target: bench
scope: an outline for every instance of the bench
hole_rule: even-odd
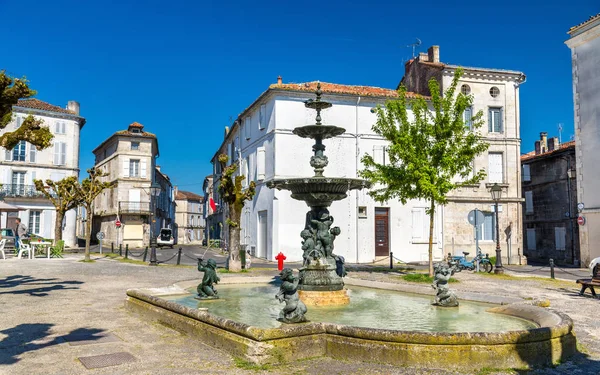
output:
[[[579,294],[579,295],[583,295],[584,294],[586,289],[589,288],[592,294],[592,296],[597,298],[597,295],[594,288],[596,286],[600,287],[600,280],[599,267],[597,264],[595,268],[594,266],[593,274],[593,278],[580,279],[576,280],[576,283],[583,285],[582,286],[581,290]]]

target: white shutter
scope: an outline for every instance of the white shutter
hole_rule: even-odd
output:
[[[66,144],[65,142],[61,142],[60,145],[60,165],[66,165]]]
[[[23,119],[21,116],[17,116],[16,119],[15,123],[15,127],[13,128],[17,129],[21,126]]]
[[[535,228],[528,228],[527,231],[527,249],[530,250],[536,250],[536,237]]]
[[[259,129],[261,130],[265,128],[267,124],[266,123],[266,106],[267,105],[263,104],[260,106],[259,125]]]
[[[532,191],[526,191],[525,194],[526,208],[525,212],[527,213],[525,214],[533,214],[534,212],[532,196]]]
[[[60,134],[60,121],[55,121],[55,134]]]
[[[32,185],[34,185],[34,181],[36,178],[36,171],[31,171],[31,177]]]
[[[229,166],[232,162],[232,143],[229,143],[227,146],[227,153],[228,157],[229,157],[226,165]]]
[[[490,152],[488,155],[488,181],[491,183],[503,183],[503,172],[502,153],[494,153]]]
[[[141,163],[140,172],[140,177],[142,178],[146,178],[146,161],[147,160],[143,159],[139,162]]]
[[[523,181],[528,182],[532,181],[531,180],[530,169],[530,165],[526,164],[524,165],[523,166]]]
[[[265,176],[265,170],[266,165],[265,148],[260,146],[257,150],[257,179],[260,180],[264,180]]]
[[[123,177],[128,177],[130,176],[129,165],[129,159],[124,159],[123,162]]]
[[[566,234],[566,228],[564,227],[555,227],[555,242],[556,250],[565,250]]]
[[[412,212],[412,241],[420,241],[424,240],[424,231],[423,229],[425,213],[425,208],[413,208],[411,214]]]
[[[384,164],[384,159],[385,147],[380,145],[378,146],[374,146],[373,149],[373,159],[375,163],[382,165]]]
[[[28,144],[29,148],[30,148],[29,157],[31,163],[35,163],[36,161],[36,155],[37,151],[35,146],[31,144]]]
[[[62,128],[61,126],[62,134],[66,134],[66,122],[62,121],[64,122],[61,122]]]
[[[59,165],[60,161],[59,157],[60,153],[60,143],[56,142],[54,144],[54,165]]]
[[[12,161],[12,152],[14,151],[6,149],[5,152],[5,161]]]

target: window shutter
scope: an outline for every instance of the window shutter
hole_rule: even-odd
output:
[[[139,162],[141,163],[140,170],[140,177],[142,178],[146,178],[146,160],[144,159]]]
[[[54,142],[54,165],[59,165],[59,157],[60,145],[57,141],[55,144]]]
[[[493,132],[493,110],[494,109],[490,108],[488,110],[488,132],[491,133]]]
[[[566,232],[564,227],[555,227],[555,246],[556,250],[565,250],[565,236]]]
[[[266,126],[266,106],[267,105],[263,104],[260,106],[259,125],[259,129],[263,130]]]
[[[65,142],[61,142],[60,145],[60,165],[66,165],[66,144]]]
[[[373,147],[373,159],[375,163],[382,165],[384,164],[384,160],[385,146],[378,145]]]
[[[59,121],[55,121],[55,134],[59,134],[60,132],[60,123]]]
[[[244,128],[245,137],[247,140],[251,138],[250,131],[251,118],[250,117],[246,117],[245,121]]]
[[[498,112],[499,114],[498,124],[499,126],[498,131],[499,133],[503,133],[504,132],[503,123],[504,113],[504,109],[502,108],[500,108]]]
[[[532,196],[532,191],[527,191],[525,192],[526,210],[526,214],[533,214],[534,212]]]
[[[229,143],[227,146],[227,154],[229,157],[229,158],[227,162],[227,166],[229,166],[232,162],[232,143]]]
[[[472,121],[471,123],[472,115],[472,107],[467,107],[465,110],[464,115],[464,119],[465,125],[470,131],[472,128]]]
[[[9,149],[5,150],[5,161],[12,161],[12,150],[7,150]]]
[[[536,250],[536,237],[535,228],[528,228],[527,231],[527,249],[530,250]]]
[[[31,173],[31,177],[32,185],[35,183],[33,182],[36,178],[36,171],[32,171]]]
[[[503,183],[503,172],[502,153],[488,153],[488,181],[492,183]]]
[[[123,176],[126,177],[130,177],[129,164],[129,159],[124,159],[123,162]]]
[[[66,122],[63,121],[62,124],[62,133],[65,134],[66,134]]]
[[[526,164],[524,165],[523,166],[523,180],[526,182],[530,182],[531,180],[530,169],[530,165]]]
[[[257,150],[257,179],[260,180],[264,180],[265,178],[266,161],[265,148],[260,146]]]
[[[424,239],[423,232],[423,228],[424,208],[413,208],[411,212],[412,216],[412,241],[420,241]]]
[[[35,146],[31,144],[29,144],[30,150],[30,155],[29,153],[30,159],[29,157],[31,163],[35,163],[36,161],[36,153],[37,151]]]
[[[17,116],[16,119],[15,123],[15,127],[13,128],[18,129],[21,125],[23,120],[21,116]]]

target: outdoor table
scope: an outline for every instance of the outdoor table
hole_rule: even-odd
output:
[[[49,248],[51,244],[52,246],[52,242],[44,241],[30,241],[30,245],[32,250],[29,253],[29,257],[30,259],[35,258],[35,251],[36,247],[41,247],[46,246],[47,256],[48,259],[50,259],[50,250]]]

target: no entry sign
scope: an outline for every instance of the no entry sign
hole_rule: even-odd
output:
[[[585,217],[581,216],[580,215],[577,219],[577,223],[580,225],[584,225],[585,223]]]

